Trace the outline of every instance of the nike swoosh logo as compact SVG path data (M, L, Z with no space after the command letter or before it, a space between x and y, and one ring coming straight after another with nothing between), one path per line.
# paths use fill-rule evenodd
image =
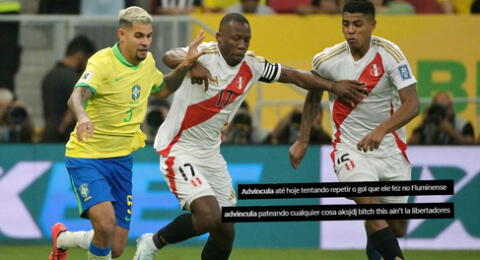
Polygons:
M122 77L118 77L114 79L116 83L117 82L118 82L122 80L124 78Z
M131 220L129 217L125 217L125 221L127 221L127 222Z

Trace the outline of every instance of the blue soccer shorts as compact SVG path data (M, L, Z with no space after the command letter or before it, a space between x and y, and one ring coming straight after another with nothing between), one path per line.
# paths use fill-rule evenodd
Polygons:
M83 218L88 218L87 214L87 210L91 207L102 202L111 201L113 205L116 217L116 224L121 227L129 229L132 211L131 212L132 202L132 165L133 157L130 155L122 157L101 159L89 159L66 157L66 167L70 176L71 183L77 199L80 215Z

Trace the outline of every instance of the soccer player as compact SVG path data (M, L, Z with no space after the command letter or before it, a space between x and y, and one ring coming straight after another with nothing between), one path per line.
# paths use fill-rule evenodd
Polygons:
M345 41L325 50L313 58L313 71L323 77L333 80L343 77L360 81L365 83L365 88L369 93L367 97L352 106L342 101L333 93L329 94L330 111L332 115L333 143L332 159L334 164L334 169L340 182L359 181L387 181L411 179L411 167L406 154L405 125L418 114L419 104L416 88L416 80L405 57L397 45L385 39L371 35L376 25L375 8L369 0L349 0L342 8L342 25ZM366 227L368 238L367 253L370 259L380 259L380 254L373 255L376 248L384 259L404 259L396 237L402 237L406 231L406 219L400 220L366 220ZM310 91L306 98L299 137L290 149L290 158L293 168L298 167L307 148L312 121L320 104L321 95ZM358 204L395 203L407 203L407 196L397 197L359 197L351 198Z
M133 259L140 260L148 260L153 258L157 251L166 245L176 243L209 232L210 236L202 252L202 259L227 259L230 254L234 238L234 227L232 223L221 223L221 206L235 206L236 198L226 163L220 152L221 129L232 120L248 91L256 81L293 83L303 88L317 90L327 89L353 102L359 102L364 95L363 89L358 81L340 81L336 83L321 78L307 71L301 71L268 61L248 51L251 35L249 22L243 15L236 13L224 15L221 21L219 31L216 35L216 42L203 43L198 49L206 52L191 69L189 78L185 78L181 88L174 98L170 112L158 131L154 146L160 155L160 167L172 193L176 195L182 208L191 212L180 216L154 234L150 233L142 235L137 241L137 250ZM181 63L190 49L177 48L168 52L163 61L173 69ZM203 81L208 88L199 88L196 84Z
M112 47L101 50L91 57L83 75L75 86L68 103L69 107L75 114L77 123L66 146L66 165L78 203L81 216L89 219L94 229L89 231L69 232L62 223L55 224L52 228L53 250L48 259L57 260L66 259L67 248L78 247L88 249L88 259L110 259L121 255L127 241L132 211L132 152L144 146L146 136L140 131L140 125L146 115L147 102L150 95L161 98L165 98L176 90L180 85L189 68L203 52L196 51L204 36L202 32L192 43L184 60L169 74L165 76L156 68L154 59L149 51L152 39L152 18L146 11L138 7L130 7L119 12L118 42Z

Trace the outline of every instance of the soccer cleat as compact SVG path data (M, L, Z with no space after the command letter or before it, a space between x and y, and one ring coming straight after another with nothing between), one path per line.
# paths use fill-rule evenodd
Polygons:
M152 249L151 246L148 245L147 241L148 239L152 239L153 235L152 233L147 233L142 235L137 239L137 241L136 250L134 255L133 260L153 260L156 255L156 249Z
M49 260L66 260L68 251L63 249L57 248L56 244L58 236L61 232L67 231L67 230L66 226L62 223L56 223L56 224L52 226L52 231L51 236L52 234L53 249L49 256Z

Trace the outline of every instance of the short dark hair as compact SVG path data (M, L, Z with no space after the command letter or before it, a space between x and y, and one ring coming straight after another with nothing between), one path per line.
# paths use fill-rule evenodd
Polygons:
M223 17L220 23L219 31L223 26L224 26L228 24L228 23L232 21L244 23L249 25L249 23L248 21L242 14L238 13L229 13Z
M351 13L362 13L367 16L368 15L372 17L373 18L375 18L375 6L368 0L348 0L344 5L342 10L342 14L346 12Z
M82 52L86 54L93 54L96 50L94 45L86 36L80 35L78 36L77 36L69 42L69 43L66 50L66 55L69 56L74 54L78 52Z

